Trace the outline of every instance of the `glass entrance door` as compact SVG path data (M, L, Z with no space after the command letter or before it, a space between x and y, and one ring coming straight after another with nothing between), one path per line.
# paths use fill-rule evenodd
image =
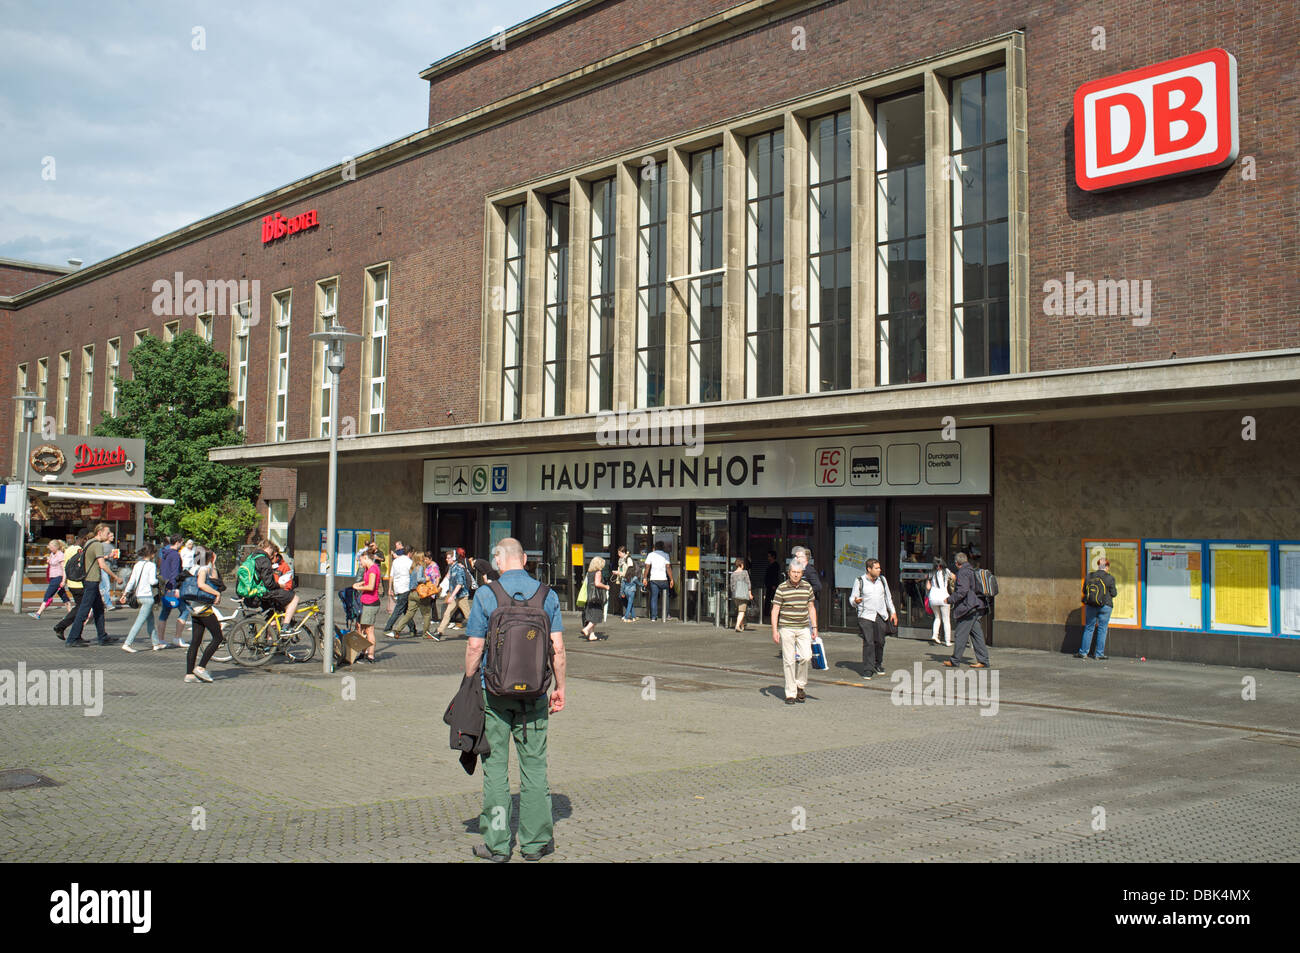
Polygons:
M926 595L923 582L939 549L939 517L938 506L901 505L896 509L894 538L896 556L891 587L897 602L900 630L907 628L923 630L927 639L932 617L925 612ZM921 633L901 633L919 638Z
M988 546L988 504L984 502L942 502L909 501L895 503L890 510L890 550L882 558L899 613L900 636L930 639L934 617L925 611L927 598L925 579L932 570L935 557L942 558L950 571L955 571L955 557L960 551L965 553L976 568L991 568Z
M562 610L573 609L573 573L570 566L570 537L572 509L568 504L553 505L531 505L525 507L521 524L521 542L528 560L527 569L541 581L556 591Z

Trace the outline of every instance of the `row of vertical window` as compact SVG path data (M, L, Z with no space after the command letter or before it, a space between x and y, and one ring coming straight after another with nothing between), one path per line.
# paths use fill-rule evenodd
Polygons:
M1006 73L1000 66L951 80L951 140L942 178L948 194L927 195L924 96L919 90L875 103L875 335L859 347L874 347L877 385L926 381L928 200L950 202L952 375L957 378L1005 374L1010 370L1010 299ZM792 308L807 308L807 391L813 393L850 388L853 351L851 340L852 261L857 235L853 226L851 112L842 110L808 121L808 278ZM616 182L612 177L592 183L588 248L570 249L570 207L567 193L546 197L543 415L582 412L566 406L570 269L576 260L588 273L587 412L613 409ZM746 397L766 397L785 393L785 141L780 128L745 138L744 360ZM722 397L723 147L715 146L689 154L688 274L680 285L687 306L686 384L689 403L715 402ZM637 407L663 406L666 388L666 162L639 167L636 235L635 396ZM526 267L525 206L503 208L506 225L502 417L518 420L522 410L524 279Z
M385 419L388 342L388 267L384 266L366 271L366 314L363 321L363 360L368 374L363 372L363 411L369 434L383 432ZM280 443L288 439L290 340L292 317L292 290L286 290L272 295L271 368L267 441ZM235 410L235 427L245 432L247 421L249 367L252 354L250 302L235 305L229 360L232 405ZM316 379L320 381L318 398L314 405L312 437L329 437L332 386L331 376L325 368L323 346L314 348ZM82 347L78 420L80 433L90 433L95 389L95 345ZM42 412L53 418L56 432L67 433L73 359L71 350L58 355L58 375L55 406ZM118 415L118 389L116 381L121 372L122 347L120 338L108 339L104 416ZM316 331L337 322L338 278L317 282ZM36 363L35 380L30 380L28 363L18 364L18 394L34 384L37 397L48 398L49 358L39 358ZM214 314L198 315L194 331L209 344L213 343ZM172 341L181 331L180 319L163 324L162 340ZM139 345L150 332L146 328L134 332L133 346Z

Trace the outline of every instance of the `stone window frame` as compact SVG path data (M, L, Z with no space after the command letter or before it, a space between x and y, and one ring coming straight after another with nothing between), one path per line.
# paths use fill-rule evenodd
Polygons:
M770 107L486 195L482 298L480 420L500 422L500 308L492 289L501 287L503 226L500 209L522 203L526 206L530 236L534 219L541 217L541 196L569 183L577 220L579 184L609 175L611 167L619 176L619 257L633 267L617 281L616 309L615 403L635 404L636 230L636 174L645 155L668 156L668 277L678 279L688 274L686 233L689 202L689 155L719 141L724 144L723 402L745 399L745 305L744 242L730 240L744 228L744 137L780 122L785 127L786 167L784 395L807 395L807 311L799 299L807 278L807 121L847 105L851 112L852 198L854 223L870 223L866 230L855 225L852 253L851 390L874 389L876 385L875 164L874 106L877 100L919 88L924 94L926 148L926 380L931 383L952 380L950 221L948 167L951 79L1001 64L1007 69L1008 187L1011 334L1010 376L1029 370L1028 172L1024 33L1008 32L917 62ZM685 290L672 287L668 295L666 407L687 407ZM525 295L521 413L524 420L542 417L538 346L529 344L540 337L540 294ZM584 373L578 401L571 391L569 407L587 407ZM533 270L530 262L528 289L534 288Z
M287 438L290 391L289 372L291 347L292 287L272 292L272 321L269 328L267 442L285 442ZM280 386L282 376L284 383L283 391ZM287 299L287 306L281 298Z
M391 342L392 313L393 262L389 260L367 266L364 271L364 302L363 309L360 411L360 425L358 432L368 434L385 432L387 421L388 372ZM382 338L384 343L383 374L380 383L384 405L378 412L380 416L378 429L374 428L372 419L375 413L372 409L371 402L376 376L373 372L373 349L377 338ZM374 333L374 315L378 302L375 296L376 274L381 271L385 273L383 306L384 310L384 330L381 336Z
M331 410L327 396L331 392L332 380L325 363L326 344L313 341L312 390L310 417L310 436L314 439L329 438L329 423ZM341 274L336 274L317 280L314 285L314 328L317 332L325 330L330 318L336 323L341 282ZM334 289L333 308L327 308L327 290L331 285Z

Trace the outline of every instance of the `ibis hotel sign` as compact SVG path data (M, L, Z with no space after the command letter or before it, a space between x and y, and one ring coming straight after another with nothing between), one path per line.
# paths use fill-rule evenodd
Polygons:
M143 486L144 476L145 444L144 440L107 438L73 435L60 435L48 440L34 441L28 460L28 480L30 484L69 486Z
M939 431L880 434L840 434L806 439L703 443L692 446L611 446L589 451L438 460L425 462L424 502L450 504L554 501L787 499L801 497L839 498L949 494L986 494L991 491L989 428L958 429L954 439L944 439Z
M1238 135L1235 58L1223 49L1215 48L1080 85L1074 97L1075 157L1076 182L1082 190L1096 191L1228 166L1238 158Z

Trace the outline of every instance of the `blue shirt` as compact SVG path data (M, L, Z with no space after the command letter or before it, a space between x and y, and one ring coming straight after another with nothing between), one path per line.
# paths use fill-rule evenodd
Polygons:
M489 585L482 585L476 592L466 630L467 637L473 639L485 639L490 615L497 607L497 599ZM528 599L536 593L541 583L523 569L502 572L499 582L504 590L517 598ZM546 597L543 607L550 620L550 632L562 632L559 598L553 589Z
M449 572L449 581L448 596L456 589L458 584L461 588L455 598L470 598L472 594L468 574L463 564L455 562ZM532 591L536 591L535 585Z

